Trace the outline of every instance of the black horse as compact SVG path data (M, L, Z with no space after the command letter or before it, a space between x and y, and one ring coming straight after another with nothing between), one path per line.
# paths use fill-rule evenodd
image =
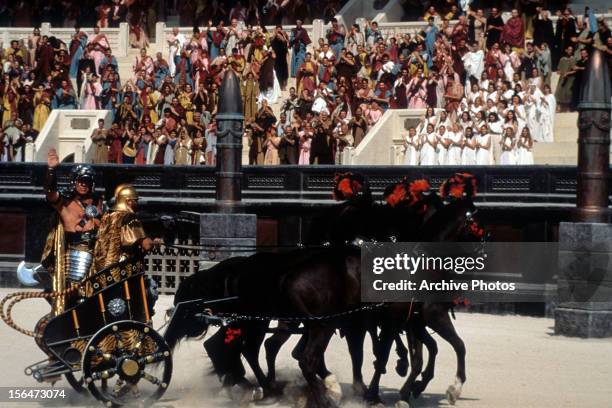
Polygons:
M308 319L317 316L329 316L360 306L360 278L359 251L351 247L335 245L327 249L314 250L308 249L287 254L261 254L222 262L210 270L200 272L184 281L177 292L175 303L196 298L216 298L234 295L240 299L228 311L266 318L287 316L300 317L305 320L305 333L302 349L297 353L302 371L310 386L312 400L318 406L326 406L330 401L325 397L324 388L321 382L329 373L324 364L323 353L336 327L343 325L326 321ZM424 238L428 235L431 240L454 240L466 225L465 220L473 206L470 200L459 200L452 204L441 206L440 201L433 194L405 215L396 209L384 211L382 217L376 207L360 206L364 216L392 222L380 222L376 225L387 225L386 238L404 240L407 231L425 231L420 226L429 225L425 234L410 232L411 238ZM401 331L410 314L407 304L394 304L386 307L384 312L375 312L372 319L361 319L362 322L374 321L381 330L375 341L376 370L368 394L371 400L378 399L378 384L387 362L391 345ZM268 323L257 321L241 321L238 325L242 338L238 353L220 353L231 356L233 363L225 363L219 373L228 374L231 382L236 383L245 375L239 360L240 352L244 355L264 390L272 391L274 377L264 375L256 360ZM361 366L363 359L363 339L369 323L365 323L357 328L348 324L349 329L345 331L353 360L354 376L361 381ZM184 316L183 321L173 325L172 331L166 332L166 339L172 347L180 338L202 334L207 328L206 321L194 325L193 316ZM222 345L217 335L207 341ZM218 353L209 353L215 366ZM267 361L273 368L273 358ZM224 312L222 307L214 313ZM266 342L266 351L270 351Z
M214 314L230 313L248 316L216 334L205 343L215 369L219 375L225 375L225 385L241 384L244 380L244 371L239 361L240 354L244 355L266 395L275 393L274 383L262 372L257 359L270 319L298 318L303 320L307 340L300 355L299 364L311 390L310 397L316 406L330 405L322 380L330 374L324 365L323 354L338 323L334 321L311 319L318 316L332 316L360 306L360 251L348 246L341 250L337 248L304 249L282 254L272 253L260 253L244 258L234 258L221 262L210 269L201 271L185 279L178 288L175 298L175 304L194 299L212 299L233 296L237 297L235 303L221 305L213 310ZM202 335L209 325L201 319L196 323L194 314L173 317L173 324L165 334L166 341L173 348L181 338ZM238 347L226 347L228 330L239 330Z

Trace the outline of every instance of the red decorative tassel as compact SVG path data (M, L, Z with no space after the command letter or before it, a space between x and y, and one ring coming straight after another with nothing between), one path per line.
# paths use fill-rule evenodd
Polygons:
M241 329L236 329L228 328L225 335L224 342L226 344L230 344L235 340L241 336Z

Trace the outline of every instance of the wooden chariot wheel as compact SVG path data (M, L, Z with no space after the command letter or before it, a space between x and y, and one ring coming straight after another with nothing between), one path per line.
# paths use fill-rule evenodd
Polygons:
M125 405L149 406L163 395L169 384L172 372L172 358L170 349L164 339L148 325L137 321L119 321L108 325L99 330L89 341L84 352L82 363L83 378L86 386L94 397L109 407Z

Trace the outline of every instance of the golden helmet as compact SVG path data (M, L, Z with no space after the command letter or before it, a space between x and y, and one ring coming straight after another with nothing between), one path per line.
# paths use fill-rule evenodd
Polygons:
M129 200L139 200L138 194L132 185L128 184L120 184L115 190L114 199L115 197L115 205L112 210L119 211L124 211L133 212L128 203Z

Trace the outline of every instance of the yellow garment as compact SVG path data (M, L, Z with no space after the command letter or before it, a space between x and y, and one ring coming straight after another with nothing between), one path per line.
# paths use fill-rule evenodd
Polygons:
M45 96L41 96L38 92L34 97L33 103L35 107L32 128L37 131L40 132L44 126L47 120L50 113L49 103L50 103L49 99Z
M257 108L258 86L257 81L253 80L247 80L242 83L241 89L243 101L244 111L244 115L245 119L251 118L255 118L257 112Z
M3 125L7 123L11 118L13 112L11 104L9 100L8 94L7 94L3 96L3 106L4 110L2 118L2 123ZM17 105L19 100L19 96L15 94L15 106Z
M147 95L147 103L149 110L149 115L153 124L157 123L159 121L159 117L155 108L159 99L159 94L153 93L151 93Z
M185 113L187 124L192 125L193 123L194 107L192 102L191 97L187 92L181 92L178 97L179 102L186 112Z

